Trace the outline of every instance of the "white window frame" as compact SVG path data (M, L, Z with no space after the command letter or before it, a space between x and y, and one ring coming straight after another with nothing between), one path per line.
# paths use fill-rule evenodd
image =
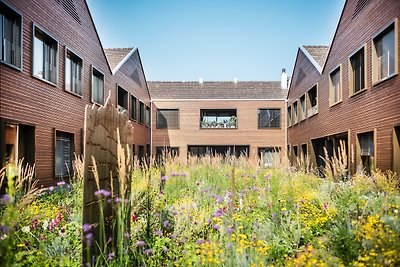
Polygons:
M104 105L105 99L104 95L105 87L105 76L103 72L99 71L99 69L92 65L91 68L91 103L93 103L101 106ZM94 71L96 71L102 75L103 77L103 94L102 103L97 103L99 102L94 101L93 97L94 93L93 95L94 77Z
M84 62L83 58L74 51L66 46L65 49L65 53L64 74L65 78L64 83L65 81L64 89L65 91L81 98L83 98L84 88ZM80 59L82 63L81 70L81 79L80 84L81 90L81 94L79 94L70 90L68 90L67 85L67 72L66 74L67 68L67 58L68 52L72 53L74 56Z

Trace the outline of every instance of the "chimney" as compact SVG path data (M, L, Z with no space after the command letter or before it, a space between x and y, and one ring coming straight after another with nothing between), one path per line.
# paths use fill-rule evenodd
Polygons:
M282 68L281 81L281 89L288 89L288 78L286 73L286 69L284 68Z
M203 84L204 80L201 76L199 79L199 84Z
M235 76L234 80L234 84L237 84L238 82L238 80Z

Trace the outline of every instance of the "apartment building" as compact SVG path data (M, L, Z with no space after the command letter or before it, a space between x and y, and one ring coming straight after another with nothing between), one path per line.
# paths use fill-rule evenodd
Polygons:
M273 154L286 151L285 138L286 125L285 104L287 89L282 89L280 81L237 82L237 80L230 82L204 82L202 78L197 82L149 82L149 88L152 104L152 153L158 156L166 150L177 156L186 159L188 155L199 156L220 154L227 155L246 155L254 158L258 155L268 164ZM284 74L284 84L287 84L287 79Z
M330 49L320 46L301 46L298 51L291 84L289 89L287 114L288 118L288 140L291 158L302 153L309 155L314 166L320 166L324 164L320 157L324 155L323 148L325 147L331 156L338 149L340 141L344 142L346 148L350 175L360 169L369 172L375 169L387 170L391 169L400 174L400 108L399 101L400 97L399 60L398 48L399 34L400 1L394 0L346 0Z
M80 155L84 151L82 142L85 106L89 104L102 105L110 90L113 103L120 104L118 97L119 88L123 88L129 96L136 98L139 107L143 106L144 114L149 108L149 96L137 49L131 49L119 60L113 61L116 57L111 56L109 64L85 0L29 0L25 1L13 0L0 0L0 82L0 163L15 162L24 157L25 162L36 166L36 177L39 181L39 186L47 186L72 175L74 154ZM144 119L134 122L139 135L143 136L140 146L146 146L149 142L150 131ZM134 103L128 100L128 104Z

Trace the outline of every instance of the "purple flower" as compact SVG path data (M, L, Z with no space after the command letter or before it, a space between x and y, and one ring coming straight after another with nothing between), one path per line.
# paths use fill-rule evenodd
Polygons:
M117 203L121 202L121 198L117 197L115 199L115 203Z
M329 204L325 203L323 205L325 211L327 211L328 207L328 205Z
M90 247L92 242L93 237L93 233L88 233L85 237L86 242Z
M66 184L65 181L61 181L57 183L57 186L62 186Z
M32 221L32 229L37 229L39 225L39 223L37 219L36 219Z
M215 213L214 211L213 217L219 217L223 216L223 212L222 211L218 209Z
M214 225L213 226L214 231L215 230L219 230L220 228L220 226L216 224Z
M0 224L0 232L1 232L5 234L9 232L9 228L6 226Z
M110 192L106 190L103 189L99 190L95 192L95 196L102 196L107 197L111 195L111 192Z
M1 202L5 205L7 205L11 200L11 196L7 194L3 195L1 198Z
M272 174L269 174L263 177L267 180L269 180L270 179L271 175Z
M136 244L136 246L140 247L144 247L146 244L146 242L142 241L137 241Z
M124 235L125 238L130 238L130 236L129 232L125 232Z
M232 243L228 242L226 246L227 249L231 249L232 247Z
M202 239L198 239L196 242L196 244L200 245L204 243L204 240Z
M124 203L127 204L129 203L129 199L124 199Z
M153 252L153 250L151 249L148 249L144 250L144 252L147 256L152 254Z
M221 204L223 199L222 198L221 196L217 196L216 199L217 204Z
M173 177L178 176L178 174L174 172L173 172L169 175Z
M160 237L164 236L163 235L163 232L161 230L157 230L155 233L155 235L159 236Z
M227 230L228 235L229 234L232 234L234 232L234 228L233 227L229 227Z
M111 253L109 253L107 257L108 260L112 260L115 256L115 253L113 252Z
M166 253L170 250L166 247L164 247L163 250L164 253Z
M269 192L270 190L270 188L269 187L265 187L264 190L265 192Z
M163 175L165 176L161 176L161 181L164 182L167 180L167 176Z
M54 186L50 186L49 189L49 191L52 191L50 192L54 191Z
M167 220L166 219L163 223L163 227L166 228L168 228L170 225L169 221Z
M209 224L211 223L211 219L209 217L207 220L208 225Z

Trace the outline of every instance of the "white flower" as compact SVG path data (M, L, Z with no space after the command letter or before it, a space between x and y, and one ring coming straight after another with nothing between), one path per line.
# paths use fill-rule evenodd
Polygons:
M42 226L43 230L47 230L48 228L49 222L46 220L44 221Z
M30 226L25 226L21 228L22 232L27 233L31 232L30 231Z

